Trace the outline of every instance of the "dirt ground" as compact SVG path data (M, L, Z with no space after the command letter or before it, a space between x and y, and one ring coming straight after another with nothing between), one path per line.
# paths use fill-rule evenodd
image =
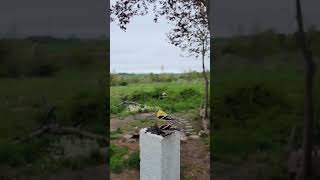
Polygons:
M201 139L188 139L187 141L181 142L181 180L210 180L210 156L209 152L210 152L209 146L204 143ZM111 131L115 131L118 128L126 124L138 119L150 119L155 116L149 113L145 113L143 114L139 114L132 116L130 116L120 120L116 118L112 118L110 122L110 127ZM111 180L139 180L139 170L126 170L120 174L111 173ZM128 148L129 151L133 152L139 148L139 142L132 143L128 142L123 142L120 140L112 140L111 143L115 144L115 145Z
M108 175L107 168L106 164L95 167L85 168L85 169L74 171L62 172L58 174L56 174L50 177L49 180L86 180L90 179L99 180L106 180Z
M209 147L204 144L201 140L192 140L190 139L185 142L181 144L181 179L194 180L210 180L210 160ZM111 180L139 180L139 170L126 170L120 174L116 174L112 173L111 176ZM129 148L132 152L133 150L139 148L137 143L131 143L115 142L116 145Z

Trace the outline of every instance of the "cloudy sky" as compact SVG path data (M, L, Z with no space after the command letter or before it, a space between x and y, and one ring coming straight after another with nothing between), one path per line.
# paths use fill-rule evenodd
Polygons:
M30 35L42 35L65 36L76 35L80 37L99 37L103 35L109 36L109 20L107 15L110 0L30 0L26 1L16 0L1 0L0 11L0 37L14 31L21 36ZM167 42L165 34L171 28L164 20L157 24L153 23L150 16L135 18L130 25L127 32L122 31L112 23L110 27L111 32L111 70L129 72L158 72L163 64L166 72L179 72L191 69L199 69L199 62L193 58L184 58L180 57L181 53L178 49L172 46ZM228 36L241 31L245 33L270 28L283 32L291 32L296 29L294 0L216 0L212 2L212 15L214 36ZM303 2L303 8L306 24L320 26L320 12L318 9L320 6L320 0L307 0Z
M1 0L0 9L0 35L6 34L15 24L19 32L23 34L38 34L65 35L76 34L80 36L88 36L109 35L109 25L107 16L110 0L24 0ZM285 32L289 32L295 29L295 10L294 4L295 0L216 0L211 2L212 8L212 15L214 32L216 36L229 35L240 30L243 31L251 31L258 29L273 28ZM319 19L320 15L319 6L320 8L320 0L302 0L303 4L303 8L306 24L320 25Z
M122 31L116 24L111 23L110 36L111 49L110 53L111 63L111 72L147 73L152 72L157 73L161 72L161 66L164 66L164 72L172 72L177 73L192 70L201 71L201 60L193 57L188 57L182 56L183 54L180 49L170 44L167 39L166 34L171 28L164 19L155 24L152 20L154 16L136 17L128 27L126 32ZM209 68L209 57L205 60L207 65Z
M42 35L65 36L69 36L73 34L82 37L97 37L108 34L109 28L107 18L107 11L109 8L109 0L32 0L1 0L0 9L0 34L4 35L13 30L14 28L20 36L31 35Z
M171 27L164 18L157 23L153 23L153 16L151 13L150 15L135 17L128 27L126 32L120 29L115 23L111 23L110 30L110 39L111 49L110 53L111 63L110 72L145 73L151 73L149 72L157 73L161 72L161 66L164 66L164 72L179 73L192 70L201 71L201 60L194 57L185 57L183 52L178 48L170 44L165 34L170 31ZM209 58L206 58L206 64L209 69Z
M241 31L244 33L249 33L254 31L266 29L271 28L280 32L291 32L296 30L295 9L295 0L215 0L212 4L212 12L214 28L214 34L217 36L228 36L234 33ZM320 0L301 0L302 4L303 13L306 26L315 25L319 27L320 23L319 16L320 18L320 13L319 9L320 5Z

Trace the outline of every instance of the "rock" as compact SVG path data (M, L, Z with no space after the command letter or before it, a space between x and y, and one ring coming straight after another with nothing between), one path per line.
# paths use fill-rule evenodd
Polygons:
M123 138L128 139L132 138L134 136L131 134L125 134L123 137Z
M125 134L122 138L122 142L126 142L130 140L128 139L130 139L134 136L131 134Z
M186 133L180 133L180 141L183 142L187 141L188 138Z
M189 136L191 139L199 139L201 138L197 135L193 135Z
M190 132L185 132L186 137L187 136L190 136Z
M132 137L132 138L137 139L139 139L139 133L134 133Z
M205 137L209 134L208 133L202 130L200 131L199 131L198 135L201 137Z
M137 127L136 126L134 132L138 134L139 134L139 128Z
M131 143L136 143L136 139L129 139L128 142Z

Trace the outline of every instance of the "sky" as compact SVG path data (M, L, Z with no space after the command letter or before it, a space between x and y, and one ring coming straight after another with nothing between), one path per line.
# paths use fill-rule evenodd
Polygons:
M237 32L249 33L260 30L271 28L279 32L286 33L296 31L295 6L295 0L216 0L211 3L212 11L211 15L213 22L213 32L215 36L229 36ZM320 0L301 0L304 19L306 26L314 25L319 27L320 23L319 19L320 15L319 6L320 8Z
M0 35L4 36L13 29L16 29L18 36L39 35L49 35L58 37L63 35L63 37L73 35L86 38L97 37L109 34L109 25L107 17L107 13L109 8L109 0L32 0L1 0L0 11Z
M165 73L179 73L192 70L201 71L201 59L193 57L186 57L184 53L178 48L173 45L171 45L167 39L166 34L170 30L171 26L164 19L157 23L152 22L152 15L148 15L141 17L136 17L128 27L126 32L120 29L116 24L112 23L110 31L110 56L111 64L110 71L118 73L122 72L129 73L160 73L163 65ZM208 68L209 68L209 58L207 57L205 61Z
M192 58L180 58L181 52L167 42L165 34L170 28L164 20L157 24L153 23L151 17L137 17L129 26L127 32L123 32L113 24L109 25L108 9L109 11L109 0L30 0L26 1L16 0L1 0L0 11L0 36L4 36L14 29L19 36L38 35L46 35L67 37L73 35L80 37L87 38L106 36L109 37L109 33L112 33L111 40L111 71L126 72L159 72L163 64L165 72L182 72L191 69L199 69L200 65L199 61ZM213 31L213 37L225 36L229 36L240 31L247 32L272 28L281 32L291 32L296 30L294 0L216 0L211 2L211 23ZM319 27L320 23L319 19L320 13L318 9L320 6L320 0L302 0L304 18L307 25L315 25Z
M110 0L24 0L1 0L0 11L0 35L4 35L12 28L13 24L16 24L21 34L32 35L44 35L48 34L56 36L67 36L74 34L83 37L94 37L109 34L109 20L107 14L109 7ZM228 36L242 29L241 31L249 32L258 29L273 28L283 32L292 32L295 28L295 9L294 4L295 0L216 0L211 2L212 28L215 36ZM320 0L301 0L306 24L313 24L319 26L319 22L320 13L319 9L320 5Z
M126 31L121 30L116 23L111 23L110 28L110 61L111 59L110 70L113 73L161 73L161 67L162 65L165 73L180 73L190 71L202 71L201 58L196 59L195 57L186 57L186 54L181 51L178 47L170 44L165 33L169 32L172 27L165 19L161 19L156 23L153 22L153 16L151 13L150 15L135 17L128 27ZM205 57L205 62L207 69L209 69L210 63L209 57Z

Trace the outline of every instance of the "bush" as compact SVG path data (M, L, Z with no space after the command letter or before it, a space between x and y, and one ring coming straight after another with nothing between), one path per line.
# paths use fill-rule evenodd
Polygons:
M111 144L110 149L110 154L109 152L110 158L110 168L112 172L117 173L121 173L124 168L126 167L126 163L127 163L123 158L124 155L128 153L128 150L124 148L118 147L113 144Z
M29 75L32 76L47 77L54 76L55 74L58 70L57 66L51 63L46 63L48 64L44 64L33 67L30 72Z
M138 102L146 102L147 100L154 99L160 99L162 97L162 93L166 91L166 88L164 87L160 87L156 88L152 91L144 91L140 90L133 92L129 98L130 100Z
M200 93L193 88L188 88L184 89L179 93L180 97L184 99L193 97L198 96L200 96Z
M127 161L128 161L128 167L130 168L139 169L140 165L140 153L141 152L137 151L132 153L129 155L129 157Z
M92 54L93 49L89 47L79 47L70 50L71 56L71 61L73 66L76 66L82 68L86 67L91 64L94 60L94 58Z
M111 157L110 164L110 168L112 172L117 173L121 173L122 171L125 167L125 161L121 158L114 156L115 157Z
M115 146L116 145L111 145L110 152L110 168L112 172L116 173L120 173L124 170L122 169L128 168L139 169L140 165L140 162L139 151L136 151L130 154L127 160L123 157L128 153L127 149Z
M127 86L128 84L128 82L124 81L122 81L118 84L121 86Z
M20 40L0 40L0 76L7 77L35 76L53 76L59 69L56 63L49 55L47 48L37 44L30 42L32 41Z
M217 108L214 109L216 115L218 119L226 119L238 120L241 124L241 125L245 126L245 121L249 119L257 116L262 111L267 111L265 110L277 107L287 107L287 104L285 100L281 98L278 94L269 90L258 84L259 85L254 85L249 87L243 88L238 88L227 94L222 98L220 102L216 100L219 104L215 103Z
M90 124L98 123L99 126L101 126L105 127L106 118L109 110L108 106L107 108L108 101L105 93L100 91L89 91L87 92L83 92L78 94L73 97L72 98L70 102L66 104L66 108L67 120L71 121L73 125L78 125L83 123Z
M35 142L31 142L24 144L14 144L14 143L3 140L0 141L0 164L11 165L9 166L15 167L34 162L42 156L44 151L44 147L46 147L47 143L46 139L39 141Z

